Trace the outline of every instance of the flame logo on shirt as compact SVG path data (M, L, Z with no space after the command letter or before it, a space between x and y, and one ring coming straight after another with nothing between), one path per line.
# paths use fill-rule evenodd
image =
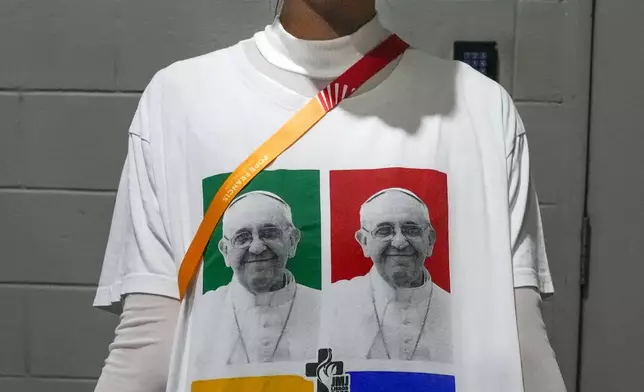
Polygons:
M332 377L337 374L337 368L336 364L331 363L331 358L327 358L326 362L318 366L317 373L318 380L325 385L328 391L331 391Z
M332 349L320 349L318 352L318 362L306 364L306 375L309 377L317 377L317 392L350 392L350 376L344 373L344 366L342 361L332 361Z

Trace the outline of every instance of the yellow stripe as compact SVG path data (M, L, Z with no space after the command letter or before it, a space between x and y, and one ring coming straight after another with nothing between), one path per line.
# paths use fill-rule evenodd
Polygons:
M178 273L179 289L180 298L183 299L190 284L197 272L205 249L216 226L219 222L226 208L245 186L249 182L260 172L315 125L326 113L319 101L314 98L244 161L226 180L218 191L206 212L195 236L184 257Z
M193 382L191 392L314 392L314 383L298 376L271 376L269 377L254 377L236 378L199 381Z

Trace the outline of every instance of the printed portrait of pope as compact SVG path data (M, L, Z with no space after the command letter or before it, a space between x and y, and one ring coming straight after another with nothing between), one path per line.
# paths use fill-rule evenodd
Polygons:
M431 223L429 210L425 202L409 190L398 188L388 188L380 191L370 197L362 204L359 214L359 228L355 233L355 238L362 250L363 256L372 260L372 267L366 275L336 282L331 285L324 307L325 311L322 321L323 334L337 358L388 359L418 361L452 362L450 294L434 283L425 263L430 262L437 234Z
M263 191L245 193L232 201L222 217L223 235L218 244L218 248L224 258L226 266L232 269L233 277L230 283L204 294L198 307L201 313L197 318L198 330L207 332L209 336L207 347L198 347L198 362L207 367L219 364L263 363L284 361L307 360L316 357L319 316L319 291L299 284L287 267L287 262L295 257L301 234L300 230L294 225L290 206L276 194Z

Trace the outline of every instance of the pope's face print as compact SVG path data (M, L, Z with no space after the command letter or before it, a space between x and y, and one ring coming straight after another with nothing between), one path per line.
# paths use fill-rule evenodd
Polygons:
M293 226L290 209L284 201L272 194L261 192L254 192L242 196L231 204L223 218L223 237L219 243L219 248L224 257L227 266L231 267L240 284L252 293L259 294L273 291L282 287L285 277L286 264L289 258L294 257L300 237L300 231Z
M371 258L378 272L392 287L412 287L422 284L424 277L424 263L427 257L431 256L435 240L435 232L431 225L427 207L421 200L403 190L387 190L369 199L361 208L361 228L355 235L363 250L365 257Z

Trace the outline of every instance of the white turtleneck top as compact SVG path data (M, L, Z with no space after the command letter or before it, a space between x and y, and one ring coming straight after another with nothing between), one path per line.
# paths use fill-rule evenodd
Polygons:
M451 293L439 288L455 307L450 322L439 327L454 330L453 365L432 367L427 349L407 362L408 342L396 335L395 318L415 319L425 317L389 295L384 281L376 278L375 306L383 322L383 333L398 361L391 369L436 372L455 377L460 392L518 392L525 384L525 392L565 391L539 312L540 295L553 293L544 247L536 196L529 179L528 151L522 126L509 98L498 86L462 66L445 63L410 50L371 79L318 126L319 131L308 136L276 163L274 169L320 169L320 184L334 180L333 170L396 167L443 171L448 174L450 215L449 233L437 233L450 238ZM235 138L265 139L321 88L343 72L391 33L375 18L352 35L328 41L307 41L295 38L277 20L250 39L226 49L175 64L158 73L145 91L130 131L130 144L95 305L114 309L125 298L121 321L96 390L100 392L113 391L162 392L169 373L168 392L187 392L193 380L302 373L305 364L272 363L266 368L201 369L196 376L190 350L208 340L208 328L194 324L194 314L218 309L200 309L205 271L199 276L194 293L177 309L176 270L202 214L201 184L214 175L231 171L258 143L238 144ZM324 186L320 189L322 229L322 289L331 288L331 272L338 264L329 263L329 243L334 243L325 220L334 213L327 200L334 191ZM407 300L426 307L435 282L430 281ZM344 370L391 370L381 362L372 365L347 361ZM288 300L272 310L282 320ZM424 345L431 345L419 330L410 328L410 336L421 336ZM382 358L383 345L372 347L372 356ZM245 315L258 312L242 300ZM332 169L325 163L330 153L334 154ZM516 286L516 313L512 294L508 289ZM346 146L365 146L359 153ZM492 167L503 170L502 176L493 173ZM236 345L234 363L241 358ZM490 226L482 219L493 220L497 226ZM289 265L302 262L295 256ZM408 98L403 107L397 103Z
M374 18L351 35L325 41L313 41L298 39L286 31L277 19L263 30L255 34L253 39L241 44L244 48L248 59L257 70L267 78L299 95L307 97L313 97L332 80L339 76L392 33L381 24L378 18ZM398 64L398 58L365 83L355 94L361 94L375 87L388 77Z
M318 41L313 41L298 39L285 30L277 17L273 23L254 35L254 42L257 49L272 66L276 69L301 75L314 79L332 79L340 75L392 33L383 27L378 18L374 18L351 35L330 40Z

